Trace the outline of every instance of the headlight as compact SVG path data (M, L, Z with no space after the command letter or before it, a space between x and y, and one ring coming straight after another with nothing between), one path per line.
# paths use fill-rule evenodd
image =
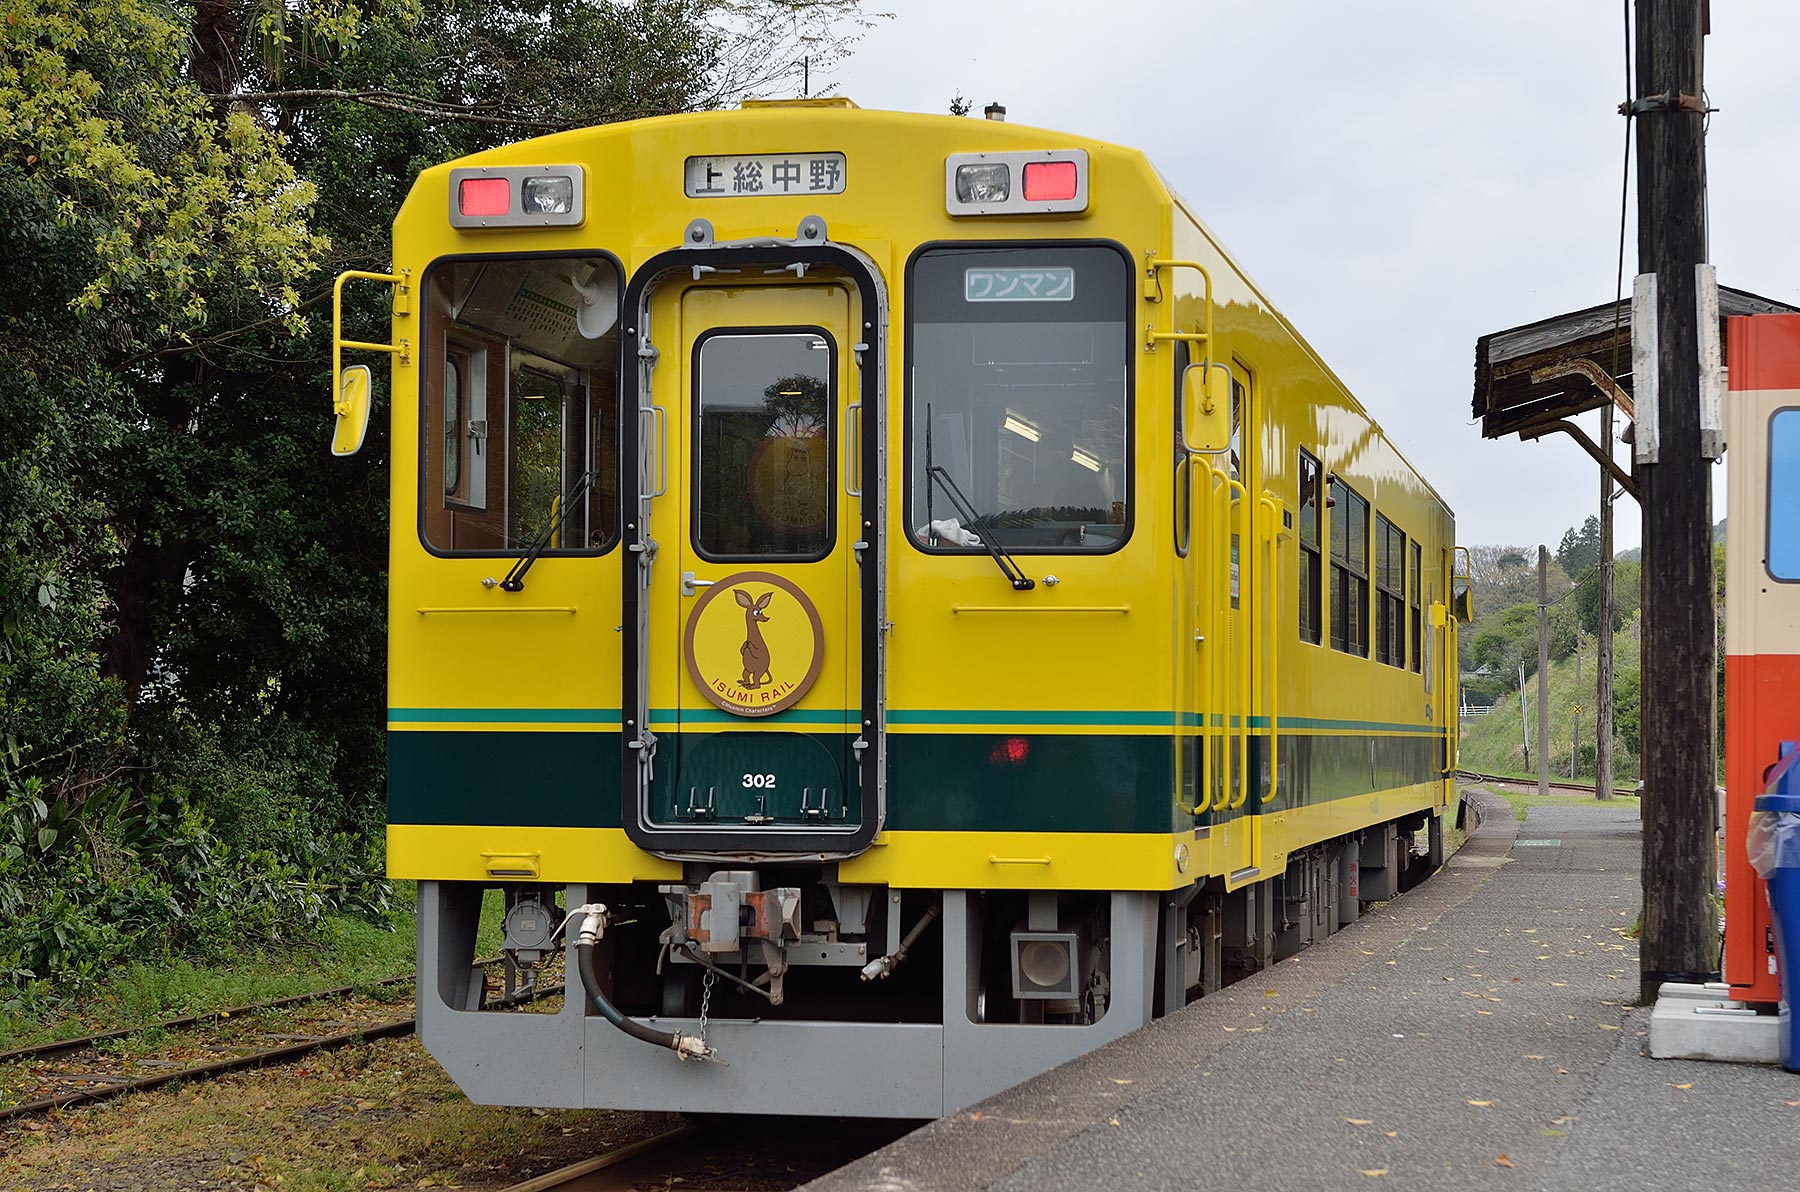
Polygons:
M1010 169L1006 163L974 163L957 166L955 177L955 187L958 201L965 203L1002 203L1010 197Z

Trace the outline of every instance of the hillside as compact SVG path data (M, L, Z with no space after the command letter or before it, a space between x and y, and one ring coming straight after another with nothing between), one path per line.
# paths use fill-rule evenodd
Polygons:
M1574 727L1573 706L1580 703L1581 756L1577 775L1592 778L1594 766L1594 718L1596 673L1595 640L1582 638L1577 653L1550 665L1550 760L1552 776L1568 777ZM1500 698L1488 715L1463 721L1460 760L1461 767L1487 773L1535 774L1535 758L1527 765L1522 739L1519 696L1516 690ZM1615 634L1615 780L1626 783L1638 777L1638 756L1628 745L1638 738L1640 619L1635 617ZM1528 729L1535 741L1537 689L1535 675L1528 675L1526 686Z

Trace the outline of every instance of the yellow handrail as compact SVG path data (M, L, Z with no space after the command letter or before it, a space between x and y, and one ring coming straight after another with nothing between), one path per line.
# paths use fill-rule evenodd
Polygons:
M346 271L336 278L333 293L333 328L332 383L334 388L333 415L342 416L349 413L348 402L344 399L338 378L342 375L341 352L346 348L395 354L404 365L409 359L409 343L403 337L397 345L345 340L342 336L342 294L345 283L351 280L369 280L396 285L395 314L408 314L409 287L407 283L411 270L402 269L396 273L382 273L356 270Z
M1204 343L1209 353L1213 336L1213 289L1210 274L1204 265L1197 261L1168 259L1162 260L1146 259L1143 294L1147 302L1158 302L1162 300L1161 290L1157 277L1159 269L1190 268L1199 272L1203 278L1204 288L1203 331L1198 333L1170 332L1157 332L1153 323L1146 324L1145 347L1152 350L1159 341L1183 341Z
M1220 472L1226 494L1225 573L1224 599L1220 607L1228 617L1231 578L1231 536L1236 532L1240 553L1251 540L1246 486L1225 472ZM1248 777L1249 716L1252 698L1251 667L1244 661L1236 667L1238 736L1237 795L1226 805L1229 810L1241 810L1247 801ZM1240 618L1235 640L1237 656L1246 657L1244 623L1248 619L1242 607L1241 592L1242 556L1239 562ZM1224 728L1229 731L1231 716L1227 707ZM1232 665L1231 651L1226 651L1226 667ZM1236 525L1232 520L1232 506L1236 503ZM1226 675L1228 690L1231 676Z
M1216 497L1223 474L1207 459L1206 466L1207 488L1203 505L1206 544L1209 549L1201 554L1205 582L1200 585L1200 602L1204 612L1201 637L1205 650L1200 668L1201 686L1199 702L1200 766L1200 796L1191 812L1197 817L1211 810L1213 798L1213 749L1211 745L1210 720L1217 696L1216 673L1219 641L1215 629L1219 601L1215 568L1203 567L1207 557L1223 558L1228 565L1228 543L1222 553L1217 548L1219 527L1216 515Z
M1268 791L1264 797L1264 805L1268 806L1277 800L1279 789L1279 695L1281 672L1279 666L1279 643L1282 637L1278 614L1281 589L1279 578L1279 551L1283 505L1278 497L1265 490L1258 503L1268 516L1267 532L1263 539L1269 560L1264 589L1268 610L1268 623L1262 626L1261 638L1266 639L1269 679L1267 686L1270 774Z

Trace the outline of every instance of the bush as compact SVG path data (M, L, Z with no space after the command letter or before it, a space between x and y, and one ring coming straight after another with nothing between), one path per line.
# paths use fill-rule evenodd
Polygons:
M253 781L270 761L266 755L243 755L222 768L236 802L225 801L232 819L229 833L184 784L151 781L140 796L121 786L89 793L78 818L62 814L34 778L0 793L0 982L14 1011L91 990L115 965L175 953L212 961L258 945L298 947L318 942L326 910L346 910L383 921L392 896L377 851L365 838L342 830L324 832L288 798L272 799L258 809L254 800L287 790ZM199 734L193 765L221 765L218 739Z

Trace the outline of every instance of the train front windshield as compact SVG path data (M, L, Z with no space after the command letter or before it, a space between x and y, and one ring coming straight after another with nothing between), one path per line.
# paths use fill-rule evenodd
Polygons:
M1119 251L1101 246L981 247L929 249L915 260L909 281L908 527L926 549L980 550L958 530L1014 551L1108 551L1123 542L1130 523L1128 266ZM958 513L953 488L979 520L972 528Z

